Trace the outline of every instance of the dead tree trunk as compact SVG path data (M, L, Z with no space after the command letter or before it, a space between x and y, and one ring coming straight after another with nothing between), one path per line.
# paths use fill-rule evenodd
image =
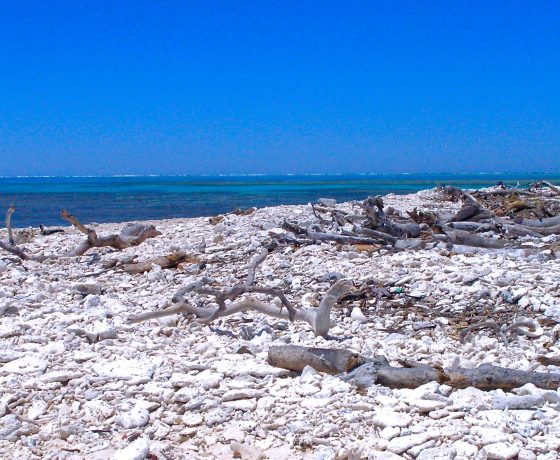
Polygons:
M531 383L539 388L555 390L560 386L560 374L516 370L485 364L473 369L459 368L440 368L404 360L404 367L391 366L383 355L372 358L363 357L345 350L314 348L285 345L270 347L268 359L272 365L294 371L300 371L306 366L310 366L318 371L341 375L344 380L354 381L359 387L364 388L377 384L391 388L414 388L433 381L456 388L474 387L483 390L502 389L506 391Z

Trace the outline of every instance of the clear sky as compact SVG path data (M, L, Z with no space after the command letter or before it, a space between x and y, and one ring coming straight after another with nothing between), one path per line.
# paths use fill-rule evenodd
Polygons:
M560 1L346 1L311 0L283 1L139 1L4 1L0 2L0 175L308 173L395 172L560 171Z

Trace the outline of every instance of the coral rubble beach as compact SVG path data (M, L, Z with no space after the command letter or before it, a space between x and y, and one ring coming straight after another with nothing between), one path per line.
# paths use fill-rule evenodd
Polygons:
M185 313L134 323L129 318L170 307L178 289L203 277L212 278L212 286L231 287L245 280L248 263L271 236L285 234L285 219L304 224L318 222L317 210L308 205L262 208L246 215L231 214L219 219L199 218L150 221L161 234L119 251L109 247L94 247L83 255L41 261L21 260L0 249L0 450L1 458L118 459L242 458L247 459L360 459L441 458L560 459L560 391L527 385L510 391L452 387L435 381L416 388L391 389L378 384L360 389L353 380L305 368L300 374L267 363L269 347L288 344L349 350L364 356L384 355L394 366L406 359L434 366L472 368L488 363L510 369L559 373L560 271L560 234L516 236L517 248L476 248L458 251L445 244L401 250L378 245L323 241L275 247L255 269L254 280L261 286L282 290L296 308L316 308L336 279L345 277L356 287L369 286L371 295L348 296L333 307L328 337L316 336L307 322L273 318L257 312L237 313L203 325ZM385 206L394 208L393 215L416 211L458 213L462 201L444 199L440 190L432 189L409 195L383 197ZM19 245L30 253L64 254L81 243L85 235L69 226L63 232L44 236L35 230ZM130 274L121 264L157 258L181 250L189 257L177 267L166 270L157 265L142 273ZM99 234L118 233L124 224L90 225ZM349 214L357 212L353 203L340 203L335 208ZM193 304L209 298L190 292L185 295ZM482 232L488 239L505 242L504 235ZM8 241L7 231L1 231L0 240Z

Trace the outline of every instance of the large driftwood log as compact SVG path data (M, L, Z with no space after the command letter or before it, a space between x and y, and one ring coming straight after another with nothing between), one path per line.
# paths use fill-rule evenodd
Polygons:
M560 374L523 371L484 364L476 368L440 368L414 363L405 363L407 367L395 367L388 364L386 358L382 357L370 363L366 363L348 374L348 378L355 380L358 385L366 387L372 384L378 384L392 388L414 388L432 381L448 385L454 388L462 388L473 387L483 390L501 389L506 391L523 386L528 383L533 384L539 388L555 390L560 386Z
M518 224L531 227L551 227L555 226L560 225L560 215L554 217L539 219L515 219L515 222Z
M304 367L309 366L320 372L325 372L331 374L335 374L348 372L367 362L358 354L346 350L322 348L305 347L294 345L283 345L281 346L270 346L268 353L268 362L275 367L279 367L294 371L302 371Z
M283 228L297 235L302 235L313 241L330 241L341 244L367 244L371 245L380 244L384 244L384 240L380 238L376 239L357 235L347 235L323 232L319 230L314 226L310 226L306 229L292 222L284 221Z
M553 235L556 234L560 234L560 224L558 225L551 226L531 227L525 227L529 231L535 233L537 233L543 236Z
M86 253L90 248L109 247L119 250L139 245L147 239L157 236L162 234L152 225L148 225L135 223L126 225L119 234L115 234L104 236L98 236L94 230L85 226L76 218L70 214L65 209L61 213L61 217L87 236L86 240L75 248L61 255L55 254L30 254L10 242L13 240L11 225L11 216L15 209L12 205L6 216L6 225L10 241L9 245L0 240L0 248L18 257L23 260L30 260L38 262L43 262L49 259L56 259L62 257L71 257L80 256Z
M516 370L485 364L473 369L459 368L439 368L405 360L402 367L391 366L384 356L368 358L343 350L302 347L291 345L270 347L268 359L271 365L299 372L306 366L310 366L318 371L333 374L341 374L342 379L354 381L359 387L365 388L377 384L391 388L414 388L433 381L456 388L474 387L483 390L503 389L507 391L531 383L539 388L555 390L560 386L560 374Z
M504 241L485 237L467 232L462 230L454 229L441 224L440 228L448 237L451 243L461 245L486 248L491 248L496 249L505 247Z
M453 197L457 199L462 199L463 204L460 210L452 217L451 222L470 221L479 221L494 217L494 213L484 208L480 202L472 195L465 191L453 186L447 186L443 189Z
M331 310L341 296L351 289L351 283L345 280L339 280L324 295L317 309L294 309L293 314L287 309L282 309L282 305L269 304L252 297L248 297L230 304L224 309L217 307L201 307L190 304L184 297L185 292L199 289L205 283L199 282L181 289L171 301L175 304L168 308L129 317L129 323L135 323L181 313L188 313L196 316L198 322L207 323L220 318L247 311L256 311L276 318L297 320L306 322L310 324L316 336L326 336L331 326ZM266 288L260 288L264 294L270 294L270 291L265 291ZM260 293L258 290L248 291Z

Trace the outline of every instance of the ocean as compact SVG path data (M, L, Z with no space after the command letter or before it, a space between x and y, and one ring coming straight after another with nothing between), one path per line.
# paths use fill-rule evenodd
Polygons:
M12 203L17 207L11 221L14 227L37 226L41 224L49 226L67 225L59 216L61 209L66 209L85 223L98 222L113 222L217 215L237 208L262 207L284 204L303 204L314 201L321 197L335 198L339 201L360 200L372 195L392 193L404 194L441 185L454 185L464 188L480 188L494 185L499 181L509 184L525 186L540 179L560 184L560 174L382 174L360 175L208 176L150 176L96 177L0 177L0 214Z

